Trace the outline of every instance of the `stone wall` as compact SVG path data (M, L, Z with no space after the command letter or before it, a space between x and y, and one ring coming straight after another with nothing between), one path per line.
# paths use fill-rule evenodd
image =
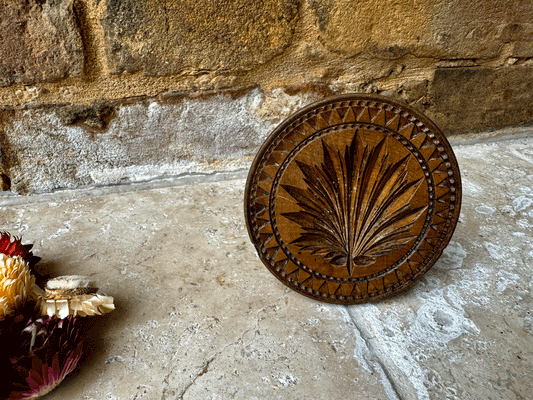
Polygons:
M18 193L33 193L98 184L110 184L183 174L245 168L271 129L296 109L308 103L336 93L373 92L403 100L430 116L446 134L457 134L533 123L533 3L528 0L127 0L0 0L0 136L2 189Z

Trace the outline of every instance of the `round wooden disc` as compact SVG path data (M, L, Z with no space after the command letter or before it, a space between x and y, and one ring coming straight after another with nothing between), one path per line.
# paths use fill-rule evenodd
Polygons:
M271 272L286 285L302 294L321 301L344 304L354 304L388 297L408 288L434 264L450 240L459 216L461 197L460 173L456 159L446 138L431 121L412 108L380 96L363 94L338 96L308 106L290 117L274 130L258 153L249 173L245 196L245 212L249 234L261 259Z

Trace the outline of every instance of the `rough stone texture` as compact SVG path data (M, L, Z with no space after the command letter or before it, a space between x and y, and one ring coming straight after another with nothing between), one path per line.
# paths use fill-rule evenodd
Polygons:
M502 50L502 44L507 41L506 34L516 26L519 27L512 40L520 41L529 40L527 31L533 19L533 8L531 3L526 1L484 0L473 2L468 2L457 0L444 2L440 1L430 0L426 2L431 4L430 33L429 41L434 40L439 48L445 51L443 58L468 58L473 59L492 58L497 57Z
M0 87L11 85L15 83L29 84L52 81L71 76L79 75L83 69L83 54L81 37L78 31L72 6L73 0L49 0L45 1L29 0L22 1L16 0L0 0Z
M435 121L440 126L446 127L446 133L456 133L478 131L485 127L496 129L511 125L518 125L528 121L533 121L533 66L514 66L501 69L479 68L438 68L435 72L434 79L430 87L431 106L428 113Z
M114 73L143 71L149 75L156 75L202 73L212 70L223 72L245 70L266 62L282 52L290 43L297 18L299 0L276 0L261 2L250 0L229 1L225 0L189 0L176 2L171 0L153 0L140 2L135 0L107 0L107 17L102 21L106 37L106 52L111 69Z
M355 1L311 0L310 4L314 11L321 41L329 50L349 56L364 54L374 58L391 59L399 59L409 55L439 59L473 59L498 57L503 43L514 41L531 42L531 21L533 17L533 8L526 2L515 2L487 0L472 2L456 1L424 0L400 1L389 0L377 2L372 0Z
M121 101L97 101L90 105L59 105L31 108L24 110L6 109L0 112L0 188L17 193L47 192L59 189L81 187L91 185L105 185L148 180L160 177L242 169L254 155L273 128L291 114L305 105L334 93L330 88L300 90L276 90L265 92L257 88L234 91L189 94L167 94L148 99ZM478 131L487 126L494 129L533 121L533 66L509 66L499 70L484 68L438 68L432 81L405 83L395 90L381 93L399 99L404 99L434 120L445 134L459 134ZM487 95L487 87L492 89L491 95Z
M341 53L348 56L354 56L364 53L370 53L374 57L389 59L401 58L421 45L421 41L429 32L429 25L427 9L429 1L417 0L410 2L384 1L378 2L367 0L355 2L348 0L339 1L327 0L311 0L310 5L315 12L319 35L322 44L331 51Z
M144 180L165 176L242 169L260 146L274 125L296 109L316 98L313 94L290 96L282 92L274 92L268 96L259 90L251 90L240 94L212 95L207 98L170 96L129 104L96 103L91 106L67 106L20 111L4 111L3 116L3 129L0 124L0 143L3 169L11 182L11 190L20 193L45 192L63 188L73 188L89 185L102 185Z
M25 239L37 241L40 255L45 257L42 270L56 275L66 272L90 274L102 284L101 289L116 299L117 310L106 319L98 330L97 349L86 367L48 398L77 399L194 399L239 398L244 399L299 398L303 388L320 388L317 398L344 398L365 399L365 393L372 393L377 400L386 398L378 375L364 370L354 357L357 338L349 321L342 310L290 296L258 261L248 240L242 217L243 180L219 183L177 187L81 198L49 198L40 204L29 204L0 209L0 226L23 234ZM41 214L39 227L33 224L38 215L30 215L28 207Z
M501 33L500 38L504 43L512 43L512 47L511 56L521 58L529 58L533 57L533 23L510 23L503 28ZM530 13L525 14L529 15Z
M336 93L373 92L407 102L432 118L447 135L533 124L533 2L497 0L466 1L456 0L265 0L181 0L0 0L0 189L28 193L97 184L109 184L176 174L238 169L243 159L252 155L275 124L281 122L295 107Z
M116 299L117 310L99 321L91 354L86 363L46 399L304 399L449 399L453 400L522 399L531 398L530 374L533 367L533 273L531 267L533 260L533 130L523 130L524 139L486 140L476 144L452 142L462 171L464 197L461 218L455 234L440 260L409 292L380 303L347 307L321 304L291 291L271 275L258 259L246 233L242 209L244 179L175 187L160 187L153 183L29 196L0 196L0 228L22 236L25 242L35 242L35 253L42 258L41 271L52 274L88 274L101 283L102 290Z

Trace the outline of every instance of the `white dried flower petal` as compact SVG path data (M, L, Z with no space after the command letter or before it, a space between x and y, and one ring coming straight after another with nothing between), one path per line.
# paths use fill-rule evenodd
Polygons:
M63 300L55 300L56 310L55 314L60 318L62 319L69 315L69 300L65 299Z
M113 298L102 294L96 293L98 289L90 279L82 276L73 275L71 276L64 276L52 279L47 282L45 289L39 296L38 305L42 315L55 316L60 318L64 318L68 315L79 316L83 317L87 316L100 315L110 312L114 309Z
M76 295L67 299L63 299L40 297L38 304L42 315L54 316L54 315L60 318L64 318L68 315L79 316L83 317L87 316L102 315L110 312L115 309L113 297L100 294L86 294L82 295Z
M57 289L62 289L66 290L68 289L93 288L97 288L93 281L91 281L89 277L76 275L67 275L54 278L47 281L46 285L46 289L56 290Z
M32 287L31 292L29 296L33 301L37 301L40 297L44 295L44 291L36 284L34 283Z
M56 313L56 306L55 301L51 302L44 301L41 305L41 314L50 316L54 316Z
M106 296L101 294L96 294L92 295L85 295L79 296L79 298L81 305L79 313L80 316L84 316L101 315L113 311L115 307L113 303L114 299L110 296Z

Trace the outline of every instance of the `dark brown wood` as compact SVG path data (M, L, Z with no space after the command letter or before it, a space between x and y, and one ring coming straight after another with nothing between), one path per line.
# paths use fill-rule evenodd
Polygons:
M257 154L249 174L245 196L245 214L250 237L264 263L275 276L292 289L317 300L343 304L353 304L385 298L406 289L431 268L450 240L459 217L461 198L460 173L454 154L446 138L431 121L410 107L377 95L342 95L310 105L290 117L274 130Z

